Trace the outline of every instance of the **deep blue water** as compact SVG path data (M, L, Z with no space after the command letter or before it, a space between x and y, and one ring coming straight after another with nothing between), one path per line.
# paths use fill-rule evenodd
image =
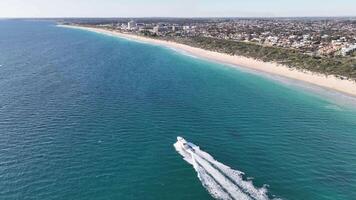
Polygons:
M211 198L200 182L193 168L184 161L172 146L178 135L182 135L225 164L246 173L246 177L252 177L256 188L268 183L269 195L292 200L335 200L356 199L356 110L353 106L336 103L328 98L251 73L183 55L165 48L120 39L85 31L57 27L51 22L0 20L0 199L118 199L122 200L139 199L189 199L202 200Z

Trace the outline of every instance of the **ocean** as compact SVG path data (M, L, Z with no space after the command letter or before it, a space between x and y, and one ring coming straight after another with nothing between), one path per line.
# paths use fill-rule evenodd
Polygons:
M103 35L86 31L58 27L51 21L0 20L0 199L47 199L104 200L108 199L131 200L151 199L188 200L204 200L213 198L230 199L347 200L356 199L356 108L349 98L343 98L341 94L326 92L314 92L310 89L246 70L204 60L182 54L171 49ZM186 162L174 146L179 135L201 148L196 153L195 165ZM258 196L253 191L260 191L263 195Z

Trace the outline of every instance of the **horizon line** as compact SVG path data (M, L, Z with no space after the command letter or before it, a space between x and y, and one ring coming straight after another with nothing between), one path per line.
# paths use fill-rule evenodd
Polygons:
M249 19L258 18L356 18L356 15L352 16L353 15L337 15L333 16L331 15L329 16L208 16L201 16L203 17L196 16L192 17L186 16L145 16L138 17L132 16L125 16L117 17L119 16L105 17L75 17L0 17L0 19L125 19L132 18L136 19L153 18L162 18L183 19L207 19L212 18L219 19L244 18L244 19L249 18Z

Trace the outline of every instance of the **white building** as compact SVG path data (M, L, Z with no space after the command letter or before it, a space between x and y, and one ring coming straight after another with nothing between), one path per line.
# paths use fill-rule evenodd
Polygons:
M183 30L188 30L192 27L189 26L183 26Z
M167 27L158 25L153 28L153 33L159 34L160 33L167 31Z
M154 33L158 34L160 30L160 26L158 25L154 27L153 28L153 33Z
M178 26L174 25L171 27L172 31L179 31L183 30L183 27L182 26Z
M341 49L341 54L344 56L351 54L351 53L356 51L356 44L352 45L348 47L345 47Z
M137 25L135 21L129 21L127 25L127 28L131 30L136 28Z

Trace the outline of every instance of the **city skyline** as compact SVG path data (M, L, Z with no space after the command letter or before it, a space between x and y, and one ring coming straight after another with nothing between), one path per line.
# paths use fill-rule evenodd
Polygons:
M356 10L356 2L351 0L341 0L337 2L332 0L318 0L310 1L304 0L296 1L288 0L284 1L278 0L265 1L259 0L241 1L223 0L218 2L210 0L197 0L193 1L185 0L171 0L167 1L159 0L152 0L148 2L141 0L104 0L99 3L92 0L85 1L81 0L74 2L67 0L54 0L50 2L42 0L2 0L0 3L0 18L21 18L72 17L296 17L355 16Z

